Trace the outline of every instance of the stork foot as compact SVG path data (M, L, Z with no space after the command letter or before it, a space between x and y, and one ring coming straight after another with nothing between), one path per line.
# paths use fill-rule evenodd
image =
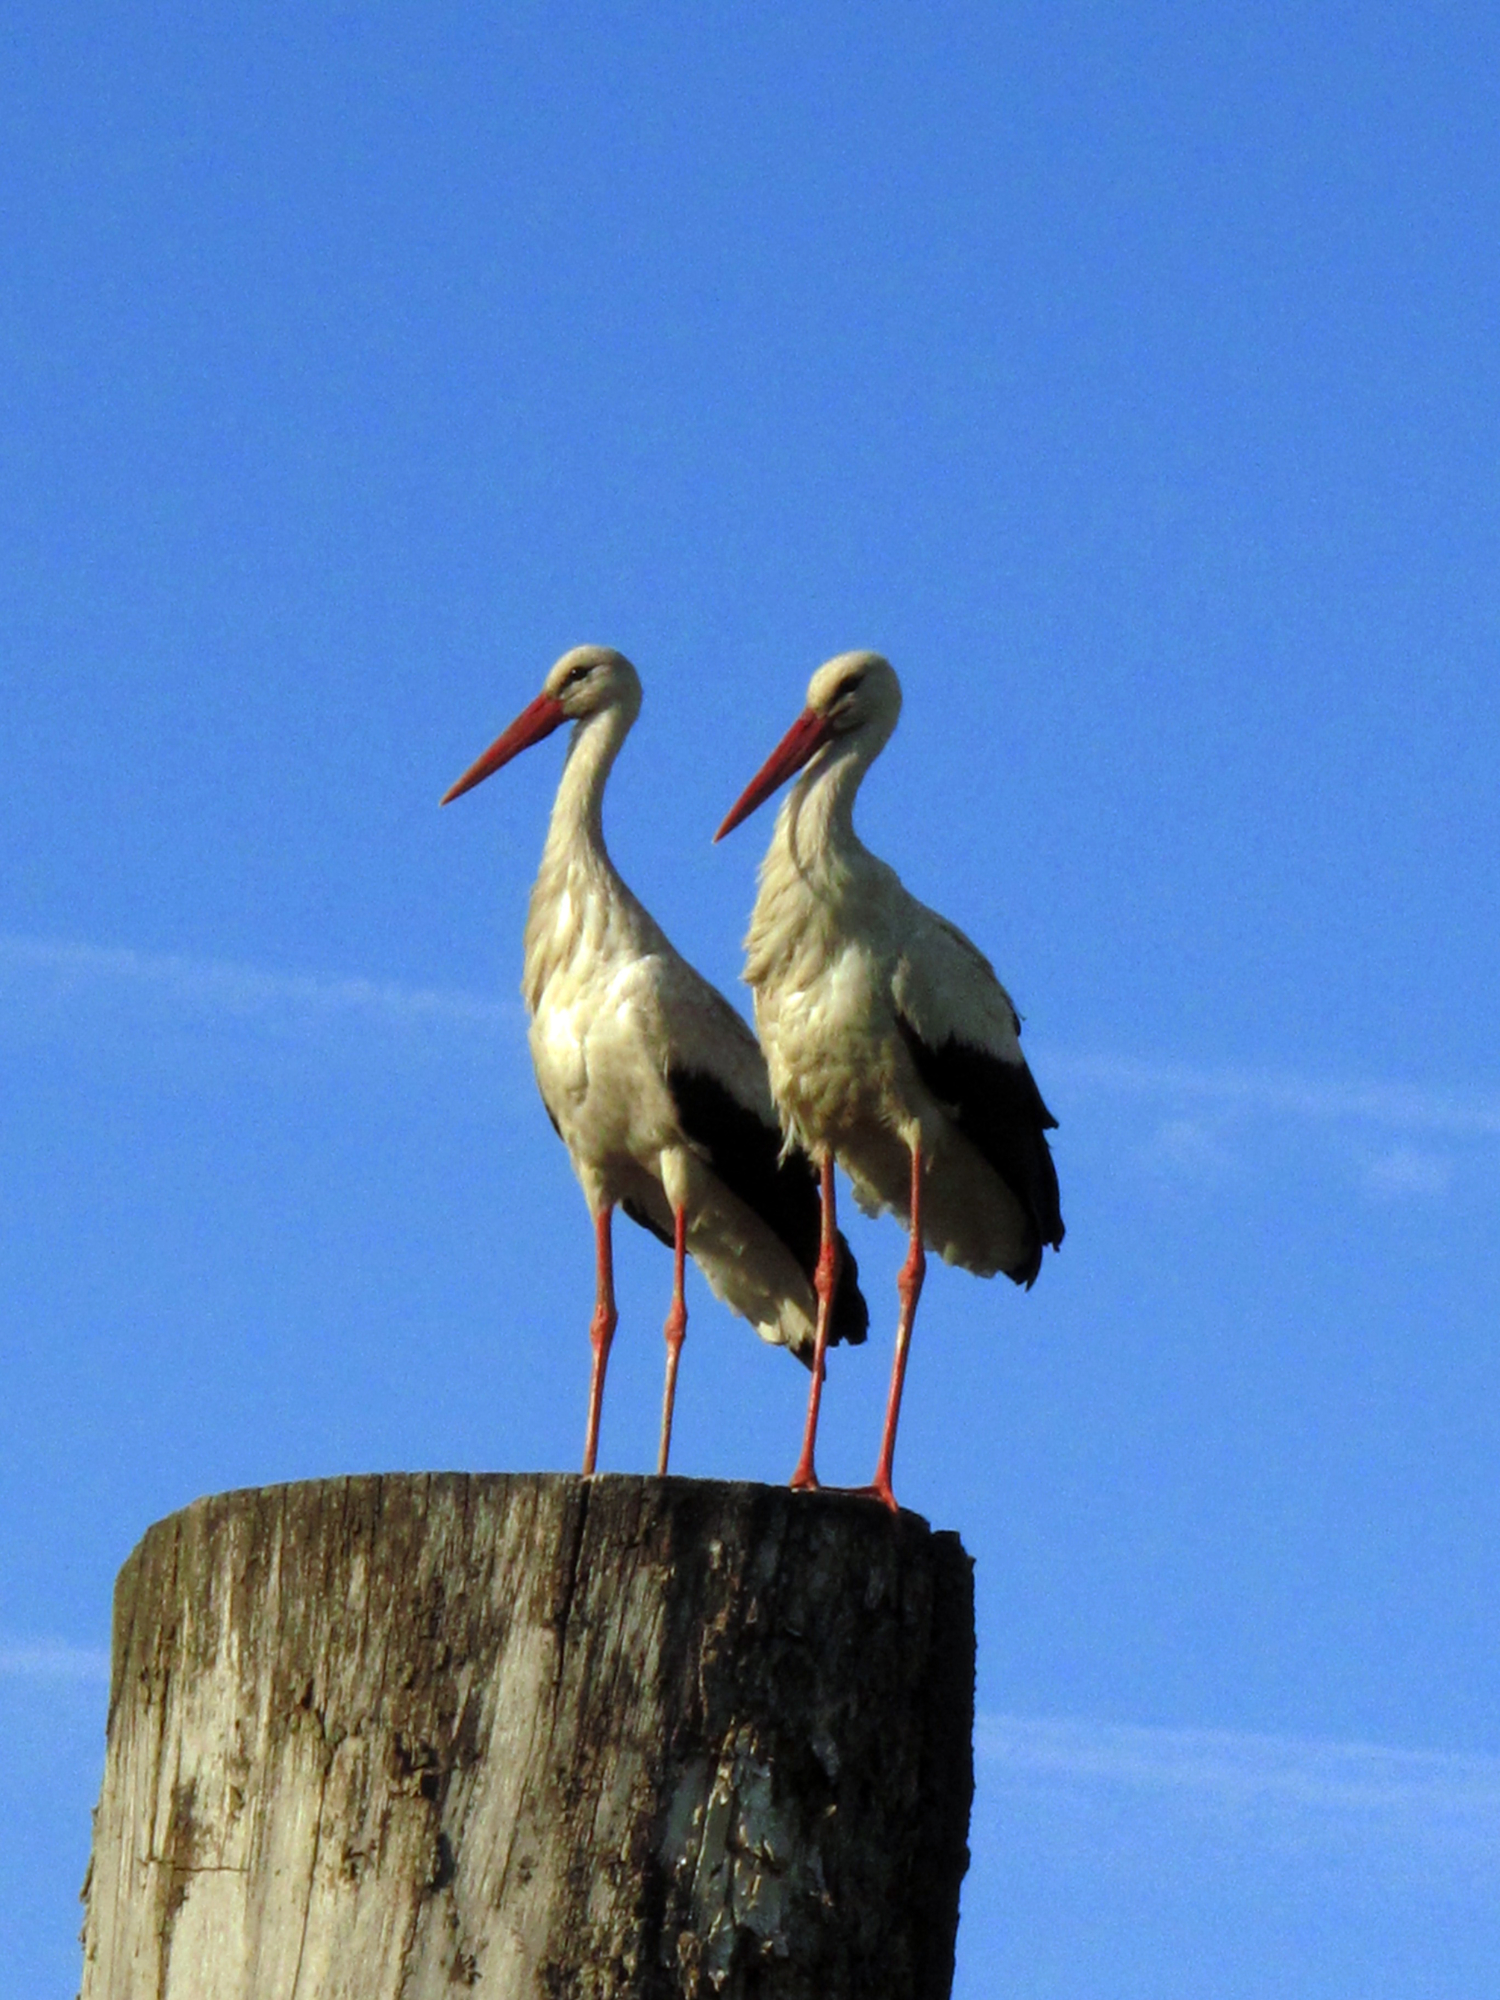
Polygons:
M866 1497L881 1501L894 1515L902 1511L888 1479L878 1478L870 1484L856 1488L841 1489L856 1497Z
M805 1456L799 1463L789 1482L790 1488L795 1491L824 1491L810 1458Z

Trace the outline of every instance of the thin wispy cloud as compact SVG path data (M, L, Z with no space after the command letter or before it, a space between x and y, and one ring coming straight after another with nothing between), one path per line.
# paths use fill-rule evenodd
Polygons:
M1453 1177L1453 1163L1444 1156L1403 1144L1378 1154L1365 1164L1365 1182L1368 1192L1381 1200L1398 1200L1439 1196L1447 1192Z
M1139 1151L1140 1163L1149 1170L1172 1175L1186 1174L1199 1181L1215 1181L1238 1168L1241 1162L1210 1125L1199 1119L1177 1117L1161 1121L1148 1142Z
M351 976L278 971L228 961L22 936L0 936L0 1013L44 1015L53 1027L100 1008L195 1025L233 1023L281 1040L327 1036L343 1027L385 1030L424 1038L517 1036L524 1022L520 999ZM1048 1046L1040 1057L1051 1088L1088 1097L1112 1096L1149 1100L1161 1116L1151 1151L1159 1163L1219 1173L1235 1165L1235 1154L1212 1115L1246 1114L1380 1128L1397 1134L1500 1138L1500 1098L1389 1082L1335 1082L1233 1068L1207 1070L1122 1056L1079 1055ZM1397 1148L1371 1162L1366 1179L1371 1192L1401 1194L1440 1193L1448 1168L1435 1153Z
M1379 1862L1401 1870L1454 1870L1464 1876L1500 1863L1500 1757L1403 1750L1369 1745L1200 1729L1172 1729L991 1714L978 1718L975 1749L983 1786L1018 1807L1051 1812L1068 1821L1073 1839L1162 1841L1164 1851L1187 1836L1211 1836L1218 1844Z
M0 1679L50 1683L107 1683L111 1674L108 1651L56 1641L44 1640L24 1642L0 1642Z
M1500 1100L1489 1094L1438 1090L1408 1084L1385 1082L1328 1082L1291 1075L1231 1068L1209 1070L1119 1057L1073 1055L1049 1046L1045 1056L1046 1075L1055 1090L1066 1084L1080 1092L1099 1092L1275 1114L1322 1122L1352 1122L1398 1130L1500 1138Z
M35 1004L40 998L60 1010L112 1000L137 1001L179 1018L240 1022L283 1034L357 1023L393 1030L513 1032L522 1020L520 1001L481 997L460 990L418 987L366 978L273 971L231 962L70 942L0 936L0 1002Z

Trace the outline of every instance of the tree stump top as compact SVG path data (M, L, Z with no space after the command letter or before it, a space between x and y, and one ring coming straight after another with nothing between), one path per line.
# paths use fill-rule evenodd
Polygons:
M972 1779L972 1568L957 1539L856 1497L682 1479L445 1474L371 1476L253 1489L202 1500L148 1530L117 1581L107 1766L87 1895L83 2000L415 2000L467 1986L518 2000L659 2000L696 1994L779 2000L941 2000L949 1991Z

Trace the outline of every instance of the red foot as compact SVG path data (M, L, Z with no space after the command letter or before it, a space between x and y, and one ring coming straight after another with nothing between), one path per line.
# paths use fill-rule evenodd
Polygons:
M824 1490L811 1463L805 1461L800 1463L794 1472L789 1483L792 1490L801 1491L820 1491Z
M901 1510L889 1481L878 1478L875 1482L862 1487L843 1489L856 1497L868 1497L880 1501L894 1514L898 1514Z

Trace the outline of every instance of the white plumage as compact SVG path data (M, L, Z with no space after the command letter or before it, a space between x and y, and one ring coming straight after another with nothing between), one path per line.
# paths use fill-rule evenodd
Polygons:
M687 1317L681 1291L683 1254L692 1255L716 1295L751 1322L762 1336L812 1361L818 1304L812 1281L821 1228L816 1183L806 1160L784 1159L763 1060L750 1029L727 1001L680 956L616 871L605 847L601 805L608 772L640 708L641 684L632 663L610 648L587 646L565 653L547 676L542 692L444 797L455 798L567 721L575 725L527 915L522 991L530 1018L529 1043L544 1105L571 1158L597 1227L598 1279L585 1472L593 1471L605 1366L615 1323L610 1227L615 1206L677 1250L659 1467L667 1469L677 1358ZM865 1311L853 1270L836 1303L832 1338L863 1339Z
M853 806L862 777L896 726L902 699L895 671L879 654L854 652L830 660L813 676L803 713L732 810L716 838L731 830L790 776L803 772L780 808L747 938L746 977L754 990L756 1023L778 1111L788 1134L821 1163L835 1156L848 1172L861 1207L897 1213L913 1234L903 1281L896 1367L874 1491L894 1506L889 1474L911 1323L925 1267L923 1245L983 1276L1001 1271L1029 1288L1039 1271L1043 1246L1063 1241L1057 1182L1045 1134L1053 1124L1021 1052L1017 1011L987 960L960 931L907 892L893 871L864 847L853 829ZM796 1484L816 1484L812 1463L819 1384L816 1361L808 1431Z

